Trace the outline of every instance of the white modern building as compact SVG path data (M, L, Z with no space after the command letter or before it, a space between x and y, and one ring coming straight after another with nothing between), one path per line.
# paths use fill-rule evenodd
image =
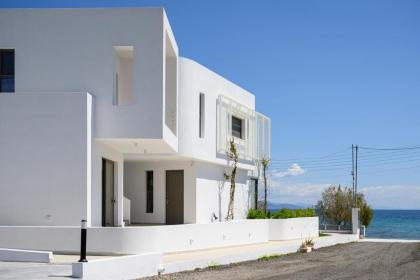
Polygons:
M205 224L224 220L227 212L230 185L224 178L224 172L229 170L230 163L226 155L230 138L235 140L240 157L235 198L235 218L244 218L249 208L254 207L255 181L258 177L257 163L261 158L270 156L270 119L255 111L255 96L196 62L178 55L178 47L164 10L160 8L121 9L0 9L0 226L80 226L80 219L86 219L91 227L116 227L157 224Z

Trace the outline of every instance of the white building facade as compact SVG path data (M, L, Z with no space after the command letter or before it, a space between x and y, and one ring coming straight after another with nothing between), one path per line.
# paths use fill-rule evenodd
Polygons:
M227 212L230 183L224 179L224 172L230 172L230 162L226 154L230 140L234 139L239 152L239 159L235 200L235 218L245 218L248 209L255 206L255 181L258 177L257 163L261 158L270 156L270 119L255 111L255 96L199 64L178 55L178 47L164 10L160 8L131 8L124 9L0 9L0 192L0 226L79 226L81 219L86 219L90 226L99 227L103 226L118 227L126 225L208 223L224 220Z

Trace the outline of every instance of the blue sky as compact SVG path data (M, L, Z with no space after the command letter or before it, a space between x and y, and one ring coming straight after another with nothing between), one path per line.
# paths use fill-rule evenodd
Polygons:
M166 10L182 56L192 58L255 94L257 99L257 110L272 117L272 186L270 194L274 202L313 204L323 188L330 184L350 185L351 180L350 173L351 143L369 147L392 147L420 145L420 1L365 1L203 1L94 1L90 0L78 1L38 1L0 0L0 7L85 7L128 6L163 6ZM361 150L359 188L365 192L369 202L376 208L420 208L420 150L397 152L376 152ZM333 153L338 153L326 158L318 158Z

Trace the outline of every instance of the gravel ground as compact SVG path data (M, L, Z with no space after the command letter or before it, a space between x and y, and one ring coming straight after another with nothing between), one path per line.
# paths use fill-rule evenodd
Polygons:
M262 279L266 280L283 279L308 279L312 280L323 279L378 279L382 280L395 279L406 279L413 280L420 279L420 243L386 243L365 242L361 243L353 243L322 248L308 254L298 253L271 259L266 261L254 261L200 270L148 278L146 279L159 279L170 280L195 279L203 280L210 279L214 280L237 279Z

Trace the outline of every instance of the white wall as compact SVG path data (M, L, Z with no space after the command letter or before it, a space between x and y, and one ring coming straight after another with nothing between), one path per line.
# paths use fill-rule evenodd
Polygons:
M37 94L0 94L0 225L79 225L81 219L90 219L90 166L91 162L90 149L90 132L91 128L90 119L92 98L88 93L39 93Z
M301 218L279 219L270 219L268 224L269 228L269 240L284 240L314 238L319 236L319 217L303 217Z
M168 252L194 250L216 247L264 242L268 241L268 228L266 220L243 220L218 223L204 224L169 225L159 226L128 227L120 228L116 227L96 228L89 228L87 234L87 250L91 253L109 253L132 254L155 252ZM80 228L76 227L71 228L67 227L0 227L0 247L4 247L16 249L49 250L56 252L80 252Z
M195 207L196 203L195 194L196 190L195 185L195 164L191 161L160 161L156 162L124 162L124 195L131 200L131 223L166 223L166 188L166 170L184 170L184 223L196 223L195 215L196 211ZM146 213L146 171L154 171L154 213Z
M175 225L128 227L121 228L115 227L100 228L96 227L88 228L87 239L87 250L91 253L110 253L135 254L153 252L168 252L194 250L209 248L266 242L270 240L279 240L275 235L277 230L284 238L280 240L296 240L302 242L301 232L293 229L306 220L308 228L314 222L307 219L315 220L319 218L309 218L285 219L289 226L282 226L280 220L240 220L218 223ZM80 248L80 228L76 227L4 227L0 226L0 247L17 249L48 250L56 252L78 252ZM316 238L315 244L317 248L323 242L330 238ZM358 240L358 235L345 234L340 236L356 237ZM317 235L319 231L314 231L313 238ZM277 224L273 228L270 224Z
M179 60L179 109L179 122L180 128L178 136L179 138L179 154L186 156L190 156L204 161L208 161L222 165L226 165L226 159L216 154L216 118L217 114L216 107L216 101L219 95L224 95L252 109L255 109L255 98L252 94L192 60L180 57ZM205 138L199 139L199 97L200 93L204 93L205 97ZM241 166L249 169L253 168L252 162L248 162Z
M224 179L224 171L230 172L230 168L217 165L200 162L196 162L196 188L197 206L196 223L207 223L212 222L213 213L218 217L218 221L224 221L226 217L228 208L230 188L230 182ZM246 218L247 212L250 206L251 192L250 194L247 172L246 170L238 169L237 171L235 195L234 200L234 211L235 219L241 219Z
M164 93L164 67L165 63L164 34L169 33L172 40L174 39L163 8L115 8L111 9L0 9L0 48L15 48L16 92L51 91L74 91L89 92L95 97L94 120L95 124L94 135L98 138L148 138L159 139L163 137ZM115 106L113 102L114 96L116 60L113 46L134 46L133 69L133 81L134 101L132 106ZM176 42L172 41L175 51L178 52Z

